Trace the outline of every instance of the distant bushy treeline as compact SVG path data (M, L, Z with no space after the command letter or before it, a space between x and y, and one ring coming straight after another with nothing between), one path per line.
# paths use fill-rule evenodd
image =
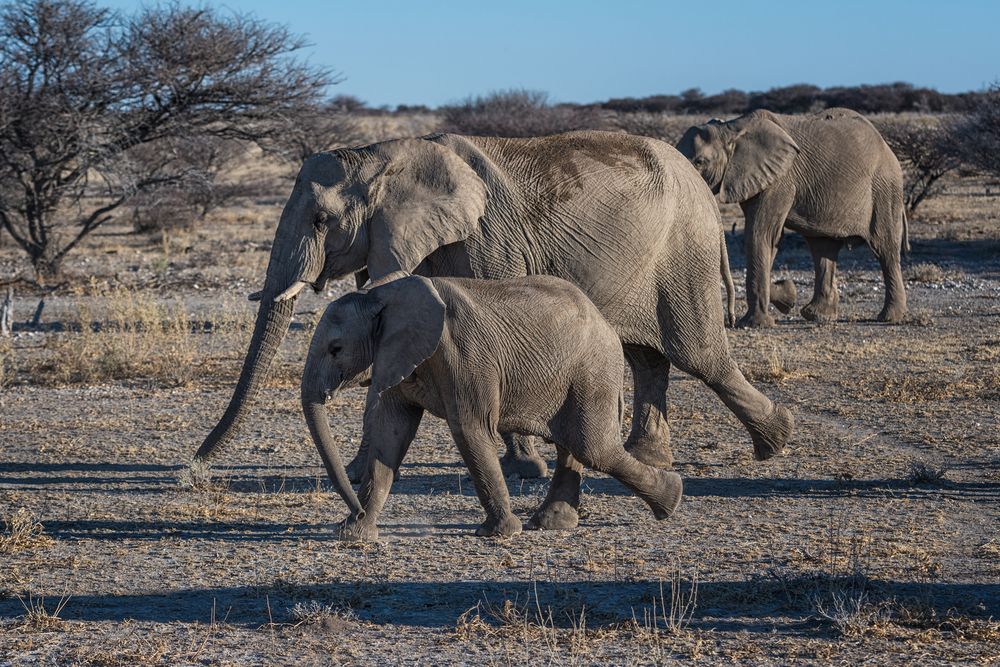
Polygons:
M698 89L691 89L676 95L657 95L641 98L616 98L600 104L603 108L624 112L644 111L661 113L738 115L755 109L765 108L778 113L801 113L833 107L846 107L865 113L894 113L916 111L942 113L960 113L970 111L982 95L974 92L948 94L929 88L919 88L907 83L899 82L890 84L847 86L823 88L814 85L802 84L773 88L767 91L753 92L731 89L712 95L705 95Z

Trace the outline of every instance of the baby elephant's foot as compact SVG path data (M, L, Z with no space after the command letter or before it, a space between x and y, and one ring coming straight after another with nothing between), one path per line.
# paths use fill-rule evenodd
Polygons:
M569 530L577 527L579 520L578 510L565 501L559 500L539 507L529 521L529 528L536 530Z
M376 526L363 521L357 521L349 519L341 524L339 535L340 540L346 542L372 542L377 540L379 532Z
M507 454L502 457L500 461L502 470L505 476L517 476L523 479L528 479L543 478L547 476L548 472L547 462L541 457L537 455L532 456L518 457Z
M781 452L789 439L794 425L794 419L790 411L781 406L775 406L771 414L762 424L750 426L752 442L753 441L755 458L760 461L766 460Z
M659 492L647 499L656 519L663 520L672 515L681 501L683 490L683 483L681 478L677 473L670 471L659 471L660 478Z
M514 515L508 515L501 519L490 517L476 530L476 535L482 537L509 537L522 532L522 524Z

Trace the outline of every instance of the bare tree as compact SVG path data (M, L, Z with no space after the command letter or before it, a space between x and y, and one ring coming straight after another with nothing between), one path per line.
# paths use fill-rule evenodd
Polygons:
M961 166L962 161L955 142L955 130L956 118L952 116L921 116L874 118L875 122L884 138L899 159L904 170L904 194L907 211L912 214L923 202L939 193L942 188L941 179Z
M990 86L989 91L980 98L976 106L956 128L957 143L963 159L968 165L985 173L995 176L1000 176L1000 82Z
M0 7L0 223L27 254L40 281L56 276L66 255L135 194L192 178L192 166L179 159L171 143L211 136L263 142L281 135L301 108L315 104L331 79L329 73L300 63L291 57L305 43L285 30L247 16L223 14L211 9L191 9L172 4L144 10L127 18L83 0L16 0Z
M307 107L300 110L294 118L289 118L289 129L270 149L296 161L301 161L315 153L340 147L354 145L365 142L365 135L362 125L356 115L365 104L349 96L338 96L324 104Z

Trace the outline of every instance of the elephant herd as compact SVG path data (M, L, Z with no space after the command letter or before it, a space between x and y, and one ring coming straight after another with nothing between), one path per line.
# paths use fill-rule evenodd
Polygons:
M673 513L682 495L681 478L674 472L666 413L670 365L705 382L744 425L759 461L781 452L793 430L793 416L750 385L731 355L719 285L720 275L727 284L729 321L735 320L732 283L717 200L740 203L746 217L747 311L740 326L772 326L767 304L779 301L768 283L777 245L785 225L805 236L816 266L814 296L801 314L812 321L837 317L836 254L842 245L864 240L878 257L887 285L881 320L898 322L907 312L898 256L907 243L899 163L873 126L855 111L833 109L809 116L783 116L764 111L690 128L675 148L660 141L628 134L590 131L523 139L438 134L322 153L305 160L279 221L262 290L249 298L260 301L254 332L230 404L195 456L206 460L237 433L288 329L297 293L308 286L320 293L330 279L356 274L360 289L331 303L315 329L300 387L304 416L332 483L352 512L340 531L343 539L374 539L377 517L425 410L446 420L487 515L478 535L512 535L522 526L512 513L504 473L543 475L548 466L535 450L533 437L554 443L559 456L547 496L528 524L533 528L564 529L577 525L582 465L610 474L631 489L662 519ZM332 440L325 402L332 391L368 385L361 450L346 466ZM627 360L635 380L631 432L622 444L623 370Z

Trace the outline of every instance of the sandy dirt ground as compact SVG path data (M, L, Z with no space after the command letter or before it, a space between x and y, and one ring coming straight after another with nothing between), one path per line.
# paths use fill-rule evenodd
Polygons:
M912 321L896 326L875 323L883 289L876 263L865 247L842 253L840 321L822 326L784 315L774 330L729 332L736 357L754 384L795 412L796 432L783 456L755 463L748 435L706 386L678 372L671 379L670 423L677 470L685 480L685 498L676 514L663 523L616 481L588 472L580 527L567 532L526 532L506 541L474 537L482 511L443 421L425 419L383 513L379 543L351 546L335 539L344 504L327 484L299 412L297 378L315 314L348 283L336 284L329 295L304 295L276 372L243 433L215 462L210 481L189 475L186 464L224 407L244 352L253 308L241 299L260 282L280 201L249 202L202 229L152 244L112 226L69 262L70 284L48 297L40 331L21 326L6 351L0 390L0 514L9 524L0 542L0 664L665 664L998 664L1000 658L1000 201L982 181L955 181L911 223L912 254L906 261ZM89 380L59 375L59 368L85 369L94 345L125 334L119 331L73 332L72 319L101 321L116 284L182 310L191 331L137 349L166 363ZM778 257L776 275L796 279L802 305L811 291L812 268L802 239L789 233ZM335 435L348 456L360 441L361 392L339 396L331 409ZM545 493L546 480L508 479L515 511L526 520ZM738 284L743 276L738 209L726 208L726 225L738 223L730 247ZM0 268L8 277L23 268L9 243L0 249ZM31 313L39 294L18 285L18 321Z

